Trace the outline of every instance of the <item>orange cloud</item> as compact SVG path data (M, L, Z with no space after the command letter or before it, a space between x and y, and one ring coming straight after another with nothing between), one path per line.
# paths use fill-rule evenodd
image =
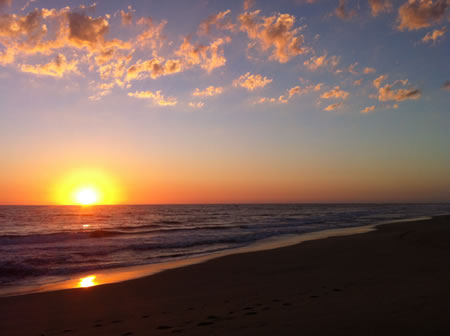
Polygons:
M381 75L374 80L373 81L373 85L378 89L380 88L381 82L387 79L388 77L388 75L386 74L382 75Z
M445 81L441 88L444 90L450 91L450 81L446 81L446 83Z
M252 91L256 89L257 88L261 88L272 82L272 79L268 79L267 77L263 77L259 74L255 75L250 74L250 72L247 72L247 73L241 76L237 79L233 81L233 86L239 86L245 88L250 91Z
M10 64L14 62L16 53L14 49L12 48L6 48L4 51L0 52L0 65L4 66Z
M155 49L162 47L164 42L165 38L162 32L167 22L166 20L162 20L157 26L154 25L152 19L147 17L143 17L137 21L137 25L141 25L147 28L136 37L137 45L143 47L149 46L150 48Z
M431 25L441 21L445 14L446 10L449 6L450 2L446 0L410 0L399 7L397 19L399 23L397 28L400 30L415 30L431 26Z
M235 26L231 21L231 20L228 16L231 12L231 10L227 10L225 11L217 13L219 14L209 16L207 19L202 22L201 23L199 27L199 34L201 34L206 35L210 33L211 26L215 26L217 29L234 31L235 30Z
M335 88L329 91L323 93L320 97L324 99L334 99L332 98L339 99L347 99L349 95L349 93L343 90L341 90L339 86L336 86Z
M348 20L352 18L352 17L356 15L356 11L355 10L347 11L346 6L346 0L339 0L339 4L335 11L336 16L344 20Z
M144 61L138 60L135 65L130 66L127 70L125 79L126 81L137 80L143 79L149 76L153 79L159 78L159 77L172 74L177 73L182 71L182 66L180 60L167 60L164 64L164 60L162 57L158 57L148 60Z
M352 64L348 67L348 72L349 72L354 75L358 75L359 74L355 69L358 64L358 62L356 62Z
M260 104L265 103L275 103L277 100L274 98L262 97L258 99L256 103Z
M343 103L335 103L330 105L329 105L324 108L323 110L326 111L331 111L342 107L343 105Z
M35 42L42 38L47 32L47 26L42 24L42 20L44 16L44 12L40 10L36 9L26 15L22 16L13 14L8 14L0 16L0 37L13 38L18 38L22 37L26 38L27 42L30 43Z
M103 80L110 79L114 79L117 83L121 82L121 78L122 79L126 72L126 68L132 58L132 52L127 55L122 55L113 53L114 57L109 58L109 56L104 57L103 58L101 54L95 58L98 68L97 70L100 76ZM120 86L125 86L122 84L117 84Z
M78 73L77 65L78 61L74 60L68 63L66 57L62 54L58 54L53 61L46 64L36 64L38 65L23 64L20 68L22 72L32 73L38 75L48 76L61 78L68 73Z
M121 19L122 24L124 25L128 25L132 24L133 18L133 13L135 12L130 5L129 7L128 5L128 12L126 12L123 10L120 11Z
M360 111L360 113L365 114L372 112L375 110L375 106L373 105L371 106L369 106Z
M309 93L313 91L317 92L321 90L323 83L319 83L315 85L313 84L308 85L305 87L296 86L291 88L287 90L285 94L278 97L278 99L265 97L260 98L257 102L258 103L263 103L268 102L273 103L278 101L280 103L287 104L293 97ZM303 83L306 82L301 79L302 83Z
M188 105L190 107L198 109L203 107L204 106L204 102L189 102Z
M362 83L363 79L358 79L360 80L355 80L353 83L354 86L360 86Z
M304 64L310 71L314 71L320 69L318 68L323 68L328 67L331 71L335 69L339 63L339 58L335 56L332 56L328 59L326 53L325 55L319 56L313 56L309 59L305 61L304 60Z
M155 103L158 105L163 106L175 106L177 103L177 99L174 97L168 97L167 99L162 95L160 90L159 90L154 93L150 91L137 91L133 93L132 92L128 93L128 96L133 97L140 99L151 99Z
M222 93L223 91L223 87L218 87L210 86L208 87L202 91L198 88L196 88L192 95L198 97L208 97L218 95Z
M253 7L254 4L254 0L244 0L243 6L244 10L244 11L248 11L251 7Z
M439 38L444 36L447 30L445 26L443 28L434 30L432 32L428 32L422 39L422 42L425 43L430 42L435 43Z
M240 24L240 30L246 32L249 38L258 42L262 50L265 51L272 49L272 53L269 59L284 63L288 62L291 58L309 51L309 49L302 46L305 38L300 33L301 28L293 28L295 21L295 16L288 14L279 14L269 17L259 17L260 10L252 12L246 12L238 17Z
M93 18L84 14L80 13L68 13L69 35L69 40L74 44L79 47L86 47L92 50L97 49L99 45L105 44L105 36L109 29L109 25L108 20L102 17Z
M369 0L369 4L371 9L372 16L376 16L381 13L384 12L391 12L393 7L391 1L392 0Z
M391 84L386 84L384 87L380 87L378 91L378 100L383 102L388 101L395 101L400 102L409 99L413 99L415 100L421 98L421 91L418 89L393 89L394 86L398 84L406 86L409 80L398 80Z
M210 72L216 68L224 66L227 60L225 59L222 45L231 42L231 38L218 38L209 44L211 45L207 46L200 44L191 44L190 37L186 37L175 54L183 59L183 65L187 68L197 65L209 72Z
M364 74L368 74L375 73L376 71L376 69L374 68L369 67L365 67L363 71Z

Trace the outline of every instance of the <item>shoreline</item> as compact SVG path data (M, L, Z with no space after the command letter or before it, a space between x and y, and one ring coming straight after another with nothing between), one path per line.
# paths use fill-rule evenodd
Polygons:
M80 280L86 277L90 277L95 276L95 286L122 282L151 276L165 271L189 266L232 255L277 249L300 244L304 242L342 236L356 235L370 232L374 230L379 226L404 222L412 222L424 220L428 220L434 217L449 215L447 214L441 214L430 217L426 216L409 218L396 220L390 220L361 226L357 226L308 232L294 235L286 235L271 237L256 241L246 246L221 251L205 255L161 263L121 267L80 273L75 274L68 276L66 280L50 282L42 285L31 285L5 286L8 288L0 288L0 297L6 297L17 296L79 288Z
M230 255L201 263L169 270L147 277L94 287L38 293L0 298L0 329L7 336L38 335L106 335L110 336L165 335L176 333L188 335L296 335L300 333L306 335L447 335L450 330L450 289L448 285L450 278L449 260L450 216L439 216L427 220L380 225L376 229L367 233L327 238L276 249Z

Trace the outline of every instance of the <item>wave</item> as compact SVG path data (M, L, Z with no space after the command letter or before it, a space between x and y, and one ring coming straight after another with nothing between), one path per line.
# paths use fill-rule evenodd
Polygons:
M142 235L165 233L171 233L187 231L189 232L193 231L226 230L236 228L235 226L211 226L171 228L164 228L160 226L150 225L145 225L141 226L135 226L121 227L120 230L97 230L77 232L60 232L45 234L19 235L0 235L0 245L33 244L41 244L61 242L72 240L99 238L105 238L119 236ZM144 228L154 228L153 230L135 231Z

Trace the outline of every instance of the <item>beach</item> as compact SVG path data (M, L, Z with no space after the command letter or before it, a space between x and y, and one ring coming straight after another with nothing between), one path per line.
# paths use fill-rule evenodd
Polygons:
M166 271L148 277L117 283L91 287L0 298L0 329L2 335L165 335L169 334L200 335L448 335L450 331L450 267L450 216L439 216L427 220L381 225L373 232L308 241L289 247L226 256L198 264Z

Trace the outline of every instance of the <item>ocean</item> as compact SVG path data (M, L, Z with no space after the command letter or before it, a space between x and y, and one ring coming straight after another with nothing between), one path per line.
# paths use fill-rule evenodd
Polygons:
M450 204L289 204L231 205L123 205L83 207L77 206L0 206L0 287L38 285L64 280L77 274L114 268L161 263L207 255L226 250L248 246L264 239L338 228L346 228L419 217L450 213Z

